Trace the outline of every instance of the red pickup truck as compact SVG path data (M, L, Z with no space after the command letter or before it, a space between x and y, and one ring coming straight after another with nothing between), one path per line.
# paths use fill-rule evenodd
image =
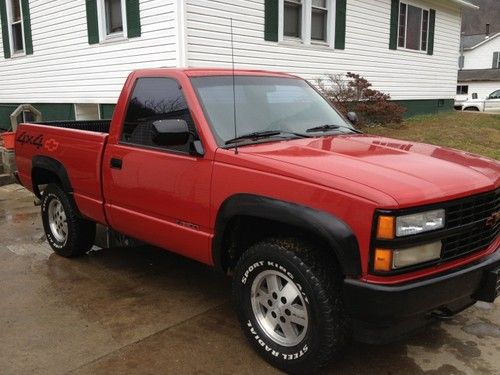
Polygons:
M126 81L111 121L83 121L21 124L17 131L15 149L19 181L41 199L42 217L47 239L55 252L68 258L86 253L94 242L96 222L128 236L183 255L233 275L233 298L243 330L256 350L273 365L288 372L310 372L325 364L349 337L372 343L391 340L431 322L447 318L478 301L494 301L500 290L500 163L484 157L440 147L362 134L307 82L295 76L269 72L214 69L153 69L133 72Z

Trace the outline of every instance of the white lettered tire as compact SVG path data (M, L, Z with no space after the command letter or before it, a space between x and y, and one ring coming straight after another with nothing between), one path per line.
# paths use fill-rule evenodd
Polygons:
M243 330L251 344L264 359L274 366L289 373L313 373L326 364L344 344L348 325L345 317L341 295L340 278L334 262L325 262L320 251L310 244L294 239L270 239L252 246L241 258L236 267L233 282L233 300Z
M89 251L94 244L96 229L95 223L85 219L80 216L73 200L61 187L55 184L49 184L42 194L41 211L42 220L47 240L55 252L59 255L66 257L74 257L82 255Z

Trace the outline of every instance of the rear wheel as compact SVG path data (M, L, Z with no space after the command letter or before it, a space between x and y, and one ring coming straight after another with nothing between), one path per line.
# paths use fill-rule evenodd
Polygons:
M261 242L251 247L241 258L236 267L233 282L233 299L243 329L250 342L263 358L276 367L289 373L312 373L329 361L335 352L341 349L346 339L348 323L344 313L340 285L341 278L334 264L328 264L315 247L297 240L282 240L274 239Z
M96 226L94 222L84 219L79 215L74 201L59 186L54 184L50 184L46 188L43 193L41 205L42 220L47 240L55 252L60 255L66 257L75 257L84 254L90 250L94 243L96 230Z

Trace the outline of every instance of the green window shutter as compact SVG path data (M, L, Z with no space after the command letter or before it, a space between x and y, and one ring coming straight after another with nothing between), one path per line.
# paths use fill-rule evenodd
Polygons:
M278 41L278 34L279 12L279 0L265 0L265 16L264 23L265 21L264 30L264 40L276 42Z
M335 27L335 35L334 48L337 49L341 49L341 50L345 49L346 31L346 0L337 0L336 3Z
M29 0L22 0L21 4L22 8L23 20L24 33L25 45L25 52L28 56L29 55L33 54L33 48L32 33L31 26L30 13Z
M390 29L390 34L389 49L394 50L396 50L398 45L398 35L399 13L399 7L400 3L399 0L392 0L391 5Z
M435 26L435 22L436 12L434 9L430 9L429 18L429 24L428 43L427 54L429 55L433 55L434 49L434 44Z
M500 52L494 52L493 55L493 59L492 68L495 69L499 69L500 67L499 62L499 58Z
M86 0L86 15L87 19L88 39L89 44L95 44L99 43L99 34L98 19L97 4L97 0Z
M2 37L3 45L4 57L6 58L10 58L11 56L10 46L9 39L8 23L7 18L6 5L5 0L0 0L0 18L2 30Z
M126 5L127 27L127 34L128 38L141 37L141 26L140 13L139 0L126 0Z

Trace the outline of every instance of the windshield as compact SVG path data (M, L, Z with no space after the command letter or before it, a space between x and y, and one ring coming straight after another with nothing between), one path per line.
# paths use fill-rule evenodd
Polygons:
M333 125L331 131L344 133L351 132L352 126L314 89L304 80L292 78L253 76L235 76L235 83L237 136L268 131L282 131L284 136L293 137L293 133L317 136L324 135L325 131L314 133L307 132L313 128L328 125ZM227 141L235 138L233 103L233 76L211 76L190 78L197 93L218 144L223 147Z

